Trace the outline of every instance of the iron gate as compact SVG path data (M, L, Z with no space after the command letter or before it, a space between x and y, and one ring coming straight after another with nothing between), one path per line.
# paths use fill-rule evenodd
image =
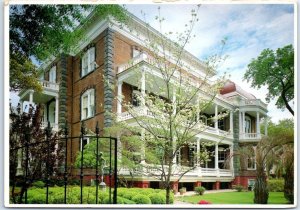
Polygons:
M64 204L67 204L67 193L69 172L68 157L68 153L70 149L72 154L72 143L79 140L80 156L79 178L80 182L80 203L83 204L83 197L84 179L85 175L84 170L84 138L93 138L96 144L96 151L94 152L96 163L95 168L93 168L94 172L96 193L95 203L98 204L99 183L99 179L104 177L103 168L99 168L102 155L100 142L105 140L109 142L108 148L109 152L108 160L109 164L108 171L109 185L110 183L109 192L109 203L113 204L117 204L117 189L118 185L117 172L117 138L109 136L100 136L100 129L97 121L95 129L95 135L87 135L84 123L81 124L81 135L76 137L70 137L67 124L67 122L59 137L55 138L58 146L59 141L64 148L63 155L64 162L63 166L64 196ZM40 144L45 144L47 153L45 162L46 172L44 182L45 180L45 203L49 204L49 191L51 171L49 166L51 160L50 143L54 140L50 138L52 134L52 129L48 121L48 125L45 129L45 140L37 142L31 142L31 133L28 128L23 136L25 140L23 145L17 146L19 147L10 148L10 159L12 155L17 155L19 150L22 150L24 155L23 159L24 163L23 174L24 199L24 203L27 204L27 191L32 180L29 179L30 161L30 148L35 147ZM114 181L113 192L112 191L112 181ZM14 179L9 181L15 181Z

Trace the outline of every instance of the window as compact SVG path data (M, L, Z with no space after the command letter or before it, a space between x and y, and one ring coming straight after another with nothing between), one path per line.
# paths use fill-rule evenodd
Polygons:
M85 146L85 145L89 144L89 138L85 137L84 136L81 140L80 145L80 151L82 151L82 150Z
M249 116L245 116L245 133L251 133L251 118Z
M201 122L206 125L207 125L207 117L205 115L201 115L200 118Z
M82 77L86 75L90 72L94 70L95 69L97 65L95 61L95 47L92 47L88 49L84 54L81 61L81 75Z
M255 170L256 168L256 166L255 157L248 157L248 165L247 166L248 170Z
M82 120L90 117L94 116L95 112L95 90L93 89L88 89L81 97L81 118Z
M133 47L132 50L132 56L133 58L138 56L138 54L139 56L141 52L137 47Z

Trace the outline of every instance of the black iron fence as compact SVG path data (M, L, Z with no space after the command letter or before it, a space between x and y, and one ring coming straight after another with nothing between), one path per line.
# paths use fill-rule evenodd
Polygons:
M40 160L40 164L44 164L44 170L39 171L38 173L43 173L45 184L45 203L49 204L49 189L51 181L51 177L55 176L53 169L53 161L58 162L58 160L53 159L53 150L51 150L53 142L55 141L55 150L60 150L60 157L58 165L55 166L60 168L63 175L64 199L64 204L67 204L67 189L69 185L69 176L79 178L80 186L80 203L83 204L83 191L84 185L85 169L89 167L90 171L94 171L95 193L95 203L99 204L99 188L103 182L103 176L107 174L109 182L109 203L113 204L117 204L117 189L118 185L117 172L117 139L110 136L100 136L100 129L97 122L93 135L87 133L84 124L81 125L81 132L80 136L69 136L69 133L67 123L60 133L53 138L53 132L49 121L47 126L44 131L44 139L32 142L31 139L31 132L28 128L24 134L20 134L19 138L24 138L23 143L16 144L15 148L10 148L10 158L19 161L20 159L20 155L18 151L22 150L22 169L23 173L22 177L23 181L21 186L24 194L24 199L20 199L20 203L28 204L28 190L33 181L31 172L32 167L30 163L32 160L31 148L43 145L45 149L44 159ZM95 159L95 164L86 166L84 163L85 161L85 147L83 140L87 138L93 139L95 146L93 153ZM74 165L74 161L71 157L74 152L73 145L78 140L78 150L74 151L78 153L77 157L78 163L76 168ZM106 174L104 171L103 161L108 162L107 166L105 168ZM14 181L10 176L10 182L15 182ZM104 149L106 152L106 156L103 155ZM10 162L10 170L12 170L12 165ZM79 171L79 174L75 172L73 171ZM102 182L100 184L100 178Z

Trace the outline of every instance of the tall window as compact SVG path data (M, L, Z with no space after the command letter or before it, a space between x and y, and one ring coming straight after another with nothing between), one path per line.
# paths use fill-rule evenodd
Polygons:
M88 49L84 54L81 61L81 74L82 78L84 76L95 69L96 65L95 60L95 47L92 47Z
M251 118L248 116L246 116L245 119L245 133L251 133Z
M94 116L95 112L95 90L93 89L88 89L81 97L81 118L82 120L90 117Z
M252 170L256 169L256 166L255 157L248 157L248 167L246 167L250 170Z

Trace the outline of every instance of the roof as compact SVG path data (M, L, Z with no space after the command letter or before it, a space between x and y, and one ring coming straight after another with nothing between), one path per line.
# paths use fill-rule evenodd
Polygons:
M226 97L227 94L232 96L233 95L241 95L246 98L249 99L256 99L256 97L252 94L244 90L239 86L235 83L229 80L225 83L224 87L220 90L220 94L221 94ZM234 94L235 93L237 94Z

